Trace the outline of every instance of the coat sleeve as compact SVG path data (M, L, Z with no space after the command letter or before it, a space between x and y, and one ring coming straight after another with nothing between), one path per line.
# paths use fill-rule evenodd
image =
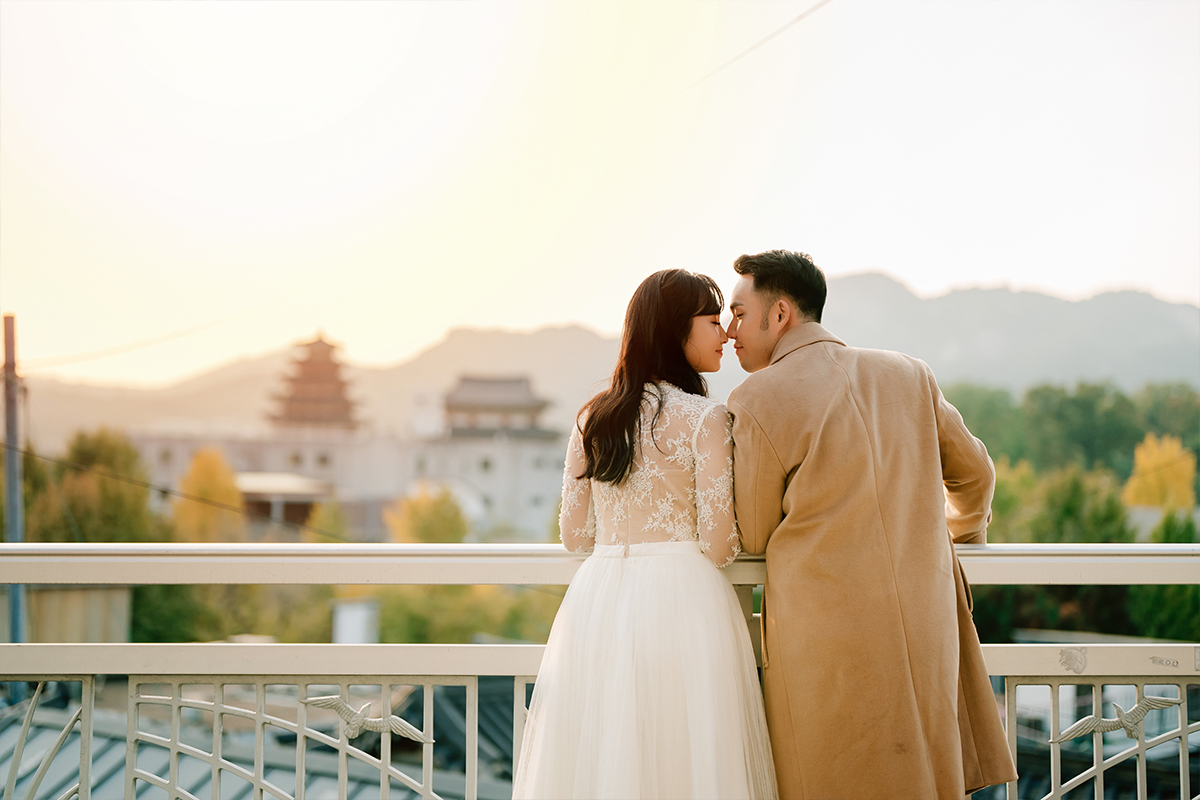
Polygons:
M943 396L931 371L926 367L927 375L934 399L945 500L945 507L948 531L953 542L959 544L986 544L986 531L991 518L991 504L995 487L995 470L985 445L968 430L959 412Z
M580 419L573 428L564 461L563 485L559 523L561 540L566 549L577 552L592 550L595 544L596 526L590 479L578 477L586 471L586 460L583 448Z
M760 424L746 407L739 402L736 391L729 396L728 408L733 418L734 504L738 527L741 534L743 550L756 555L764 552L769 538L781 522L783 497L786 486L786 473Z

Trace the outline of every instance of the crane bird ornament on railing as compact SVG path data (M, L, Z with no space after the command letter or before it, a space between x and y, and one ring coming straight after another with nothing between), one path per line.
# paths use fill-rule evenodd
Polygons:
M1123 729L1127 737L1134 740L1138 740L1138 727L1150 710L1163 709L1180 704L1183 698L1173 699L1147 695L1126 713L1119 704L1113 703L1117 717L1113 718L1098 717L1094 714L1080 720L1069 727L1058 736L1050 739L1049 743L1058 743L1097 731L1106 732Z
M386 719L367 717L366 712L371 705L368 701L357 712L338 696L328 696L301 700L307 705L334 710L343 721L347 739L355 739L365 730L380 732L389 730L393 733L421 743L432 744L435 740L404 720L394 715L389 715Z

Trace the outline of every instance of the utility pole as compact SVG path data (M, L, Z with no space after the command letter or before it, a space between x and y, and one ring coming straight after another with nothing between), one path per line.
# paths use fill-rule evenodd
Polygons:
M3 316L4 330L4 354L5 438L6 443L4 464L5 470L5 524L6 542L24 542L24 519L22 465L18 424L18 408L19 384L16 372L15 317L9 313ZM8 589L9 627L11 643L22 643L26 642L25 617L25 586L20 584L11 584Z

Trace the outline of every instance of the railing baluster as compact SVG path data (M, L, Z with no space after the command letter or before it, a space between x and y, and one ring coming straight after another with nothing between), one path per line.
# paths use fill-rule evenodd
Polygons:
M1005 676L1005 725L1007 741L1014 764L1017 762L1017 719L1016 692L1017 682L1012 676ZM1019 779L1006 783L1006 800L1018 800Z
M126 764L124 777L125 789L125 800L135 800L135 778L137 747L137 729L138 707L137 699L138 685L136 677L131 674L128 678L127 688L128 694L127 717Z
M380 756L381 763L380 778L380 800L390 800L390 791L391 741L392 737L390 729L386 725L381 733ZM391 695L393 688L390 683L382 683L381 688L381 719L388 720L392 714Z
M1104 800L1104 773L1103 769L1104 753L1104 736L1102 731L1093 731L1093 762L1095 771L1094 786L1094 794L1095 800ZM1097 681L1092 683L1093 697L1093 713L1098 717L1103 717L1103 685Z
M1051 743L1050 748L1051 793L1049 797L1056 798L1062 797L1061 752L1061 743ZM1061 730L1060 719L1060 696L1061 684L1052 681L1050 685L1051 699L1051 715L1050 736L1051 742L1056 739Z
M221 712L224 707L224 683L218 678L213 684L214 692L214 710L212 756L213 754L211 783L212 787L212 800L222 800L221 773L223 726L223 716Z
M264 759L265 735L266 720L265 715L265 702L266 682L261 680L255 684L256 701L254 771L255 782L252 794L254 800L263 800L262 784L265 776Z
M1146 762L1147 752L1144 725L1138 725L1138 731L1136 761L1137 800L1147 800L1147 767ZM1144 698L1145 682L1137 682L1136 687L1136 702L1140 703Z
M298 698L297 703L296 769L294 794L295 800L305 800L306 753L307 747L307 719L306 714L308 706L299 700L309 697L309 684L301 680L297 685Z
M93 718L95 687L95 677L90 675L81 677L81 703L82 709L80 725L80 749L79 800L90 800L91 764L91 755L93 736Z
M173 793L178 788L179 774L179 753L178 744L180 740L180 701L182 697L182 683L172 681L171 688L171 702L170 743L168 769L168 796L173 800Z
M1191 798L1190 779L1188 716L1188 703L1187 684L1184 680L1177 685L1183 701L1177 708L1179 730L1180 732L1179 754L1180 776L1180 798ZM1196 658L1200 662L1200 655Z
M428 800L434 797L433 786L433 742L427 742L422 744L422 797ZM423 731L427 737L432 739L436 737L434 729L434 685L430 683L423 683Z
M478 787L478 703L479 697L477 676L469 676L466 681L466 779L465 800L476 800Z
M349 742L346 725L338 725L339 746L337 759L339 799L347 797L348 777L348 762L347 749ZM339 685L340 695L344 702L349 702L349 682L342 680Z

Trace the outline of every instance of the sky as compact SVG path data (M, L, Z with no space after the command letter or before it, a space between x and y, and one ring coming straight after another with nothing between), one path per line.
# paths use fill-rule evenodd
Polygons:
M163 386L239 357L273 351L322 331L355 363L385 365L407 359L459 327L534 328L575 323L614 335L635 285L656 269L680 267L713 275L728 290L738 254L780 247L808 252L829 276L886 271L925 297L972 285L1036 290L1075 300L1113 289L1138 289L1169 301L1200 304L1200 3L1195 0L831 0L789 26L818 2L430 2L180 3L0 0L0 309L16 315L21 372L92 383Z

